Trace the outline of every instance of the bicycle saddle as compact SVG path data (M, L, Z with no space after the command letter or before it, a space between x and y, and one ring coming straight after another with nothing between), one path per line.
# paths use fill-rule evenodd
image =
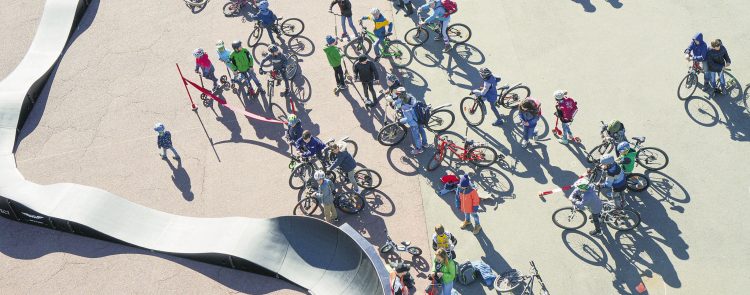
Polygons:
M639 143L643 142L645 141L645 137L632 137L632 139Z
M500 87L499 86L498 90L506 90L511 87L509 85L505 85Z
M410 242L408 241L402 241L401 244L405 246L409 246L410 244Z
M474 144L474 140L467 140L465 143L466 146L473 146Z

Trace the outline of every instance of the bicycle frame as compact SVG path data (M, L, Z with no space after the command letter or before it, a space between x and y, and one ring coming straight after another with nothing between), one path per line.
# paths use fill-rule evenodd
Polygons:
M358 37L360 40L360 45L364 40L362 39L367 38L374 44L378 38L374 33L368 30L363 24L360 19L359 24L362 31ZM386 51L390 44L390 40L387 36L383 38L380 55L383 57L390 57L394 56Z
M440 142L438 146L438 150L445 155L445 151L448 150L452 152L453 154L458 156L460 161L466 161L471 160L473 155L468 152L468 147L464 148L457 145L453 142L447 139L440 137Z

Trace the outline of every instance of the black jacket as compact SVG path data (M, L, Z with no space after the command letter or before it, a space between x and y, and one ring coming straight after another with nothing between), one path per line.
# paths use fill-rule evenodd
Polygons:
M727 63L731 63L731 60L725 47L721 46L718 50L714 50L713 48L709 49L707 55L708 71L715 72L721 72L726 64Z
M330 10L332 9L334 5L338 4L342 15L347 17L351 17L352 15L351 4L350 0L335 0L331 2L329 9Z
M380 78L378 76L378 71L373 62L368 60L365 64L357 62L354 67L355 78L358 77L360 81L365 82L371 82Z

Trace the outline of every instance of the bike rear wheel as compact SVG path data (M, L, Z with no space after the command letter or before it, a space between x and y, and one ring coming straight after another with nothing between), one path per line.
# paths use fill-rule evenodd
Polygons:
M355 60L361 55L365 55L369 53L372 48L372 41L368 38L361 36L352 40L344 46L344 55L351 60Z
M263 30L258 26L256 26L251 32L247 40L247 47L252 47L256 45L260 40L263 35Z
M498 275L494 283L497 290L501 292L507 292L515 289L519 287L523 281L523 278L520 273L516 270L510 270Z
M290 18L285 20L280 24L279 28L282 34L292 37L300 35L304 31L305 27L304 22L297 18Z
M233 2L227 2L223 7L223 12L226 18L227 17L231 17L236 16L238 15L240 10L240 6Z
M355 173L355 179L358 185L364 188L369 189L374 189L380 186L382 182L382 179L379 173L371 169L361 169Z
M319 207L319 203L317 199L313 197L305 197L297 203L293 211L293 215L303 215L308 216L314 213Z
M291 80L296 76L298 68L298 59L297 55L293 54L289 54L287 57L288 62L286 68L285 67L286 74L288 79Z
M452 125L455 119L455 115L449 110L445 109L441 109L431 113L429 120L426 126L426 128L434 132L438 133L449 129Z
M646 147L641 149L637 152L636 159L637 163L642 166L647 170L653 171L660 170L664 168L668 165L669 161L668 155L662 150L658 148L652 147Z
M312 178L315 168L313 164L309 163L302 163L293 169L289 179L289 186L293 189L300 189L304 187L308 180Z
M649 178L642 174L638 173L630 173L627 177L626 182L627 180L627 186L629 190L636 192L640 192L646 190L650 186L650 182Z
M501 105L507 109L510 109L515 107L524 99L530 96L531 92L529 87L521 85L521 86L514 87L508 90L507 92L503 93L503 97L501 99Z
M397 144L401 142L405 137L407 130L405 126L399 123L395 122L387 125L380 130L378 134L377 139L379 143L385 146L392 146Z
M428 40L429 36L429 32L425 29L421 27L416 27L407 31L404 37L405 42L410 45L415 46L420 46L424 44Z
M573 230L583 227L587 221L586 215L583 211L569 207L565 207L557 210L553 213L552 218L553 223L557 226L564 229Z
M467 26L463 24L458 23L456 24L449 25L446 32L448 36L450 41L454 42L457 44L461 44L465 43L469 41L472 35L471 29Z
M677 93L679 100L685 100L692 96L696 92L698 82L698 78L697 74L693 73L689 73L683 78L678 86Z
M608 143L603 143L591 149L587 154L587 158L586 158L589 163L594 163L598 162L602 155L610 153L613 149L613 145L607 142Z
M487 167L493 164L497 159L497 152L493 148L486 146L478 146L472 148L468 151L469 155L469 161L480 167Z
M354 193L344 193L336 196L335 202L335 206L339 209L345 213L350 214L354 214L358 213L363 210L365 206L365 202L363 198L359 195Z
M413 56L409 47L400 41L390 41L386 50L383 56L387 56L396 67L403 68L409 65L413 61Z
M466 97L461 100L460 106L461 110L461 114L464 119L468 125L473 126L479 126L483 122L486 112L486 108L483 102L477 98L471 97Z
M440 167L444 157L444 153L440 150L439 150L437 151L436 151L434 155L433 155L428 163L427 168L426 166L427 171L432 171Z
M605 220L606 224L610 227L619 231L623 231L632 230L640 224L641 220L639 213L631 209L625 208L612 211Z
M386 243L386 244L380 247L379 250L382 253L386 253L391 252L394 248L394 246L390 243Z
M415 246L410 246L406 248L407 252L415 256L419 256L423 253L421 249Z

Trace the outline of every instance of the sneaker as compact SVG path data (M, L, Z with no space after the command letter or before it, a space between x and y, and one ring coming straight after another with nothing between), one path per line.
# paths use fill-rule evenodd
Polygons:
M422 153L424 151L421 149L415 149L411 151L412 156L413 155L417 155Z
M602 236L602 232L600 231L593 230L588 233L592 236Z
M470 225L472 224L468 221L464 221L460 226L460 229L465 229Z
M477 224L474 228L472 233L475 235L476 235L480 232L482 228L481 229L481 225Z
M428 143L423 143L423 149L428 148L432 148L433 146L432 144Z
M538 139L538 134L535 130L532 137L532 139L535 143Z
M521 147L526 148L528 144L528 141L527 140L523 140L521 143Z
M450 44L445 44L443 51L443 52L447 52L451 50L451 48L452 48Z
M163 155L161 156L162 160L167 160L167 156L165 155Z
M438 35L439 36L435 36L433 39L433 40L438 41L442 41L442 36Z
M374 105L374 103L371 99L367 98L366 97L365 104L365 105L369 107L373 105Z
M348 38L349 38L349 35L346 33L342 33L341 38L341 39Z
M558 139L558 142L562 144L567 145L569 143L567 139L561 138L563 139Z
M494 126L501 126L503 124L503 120L501 119L499 119L492 124Z

